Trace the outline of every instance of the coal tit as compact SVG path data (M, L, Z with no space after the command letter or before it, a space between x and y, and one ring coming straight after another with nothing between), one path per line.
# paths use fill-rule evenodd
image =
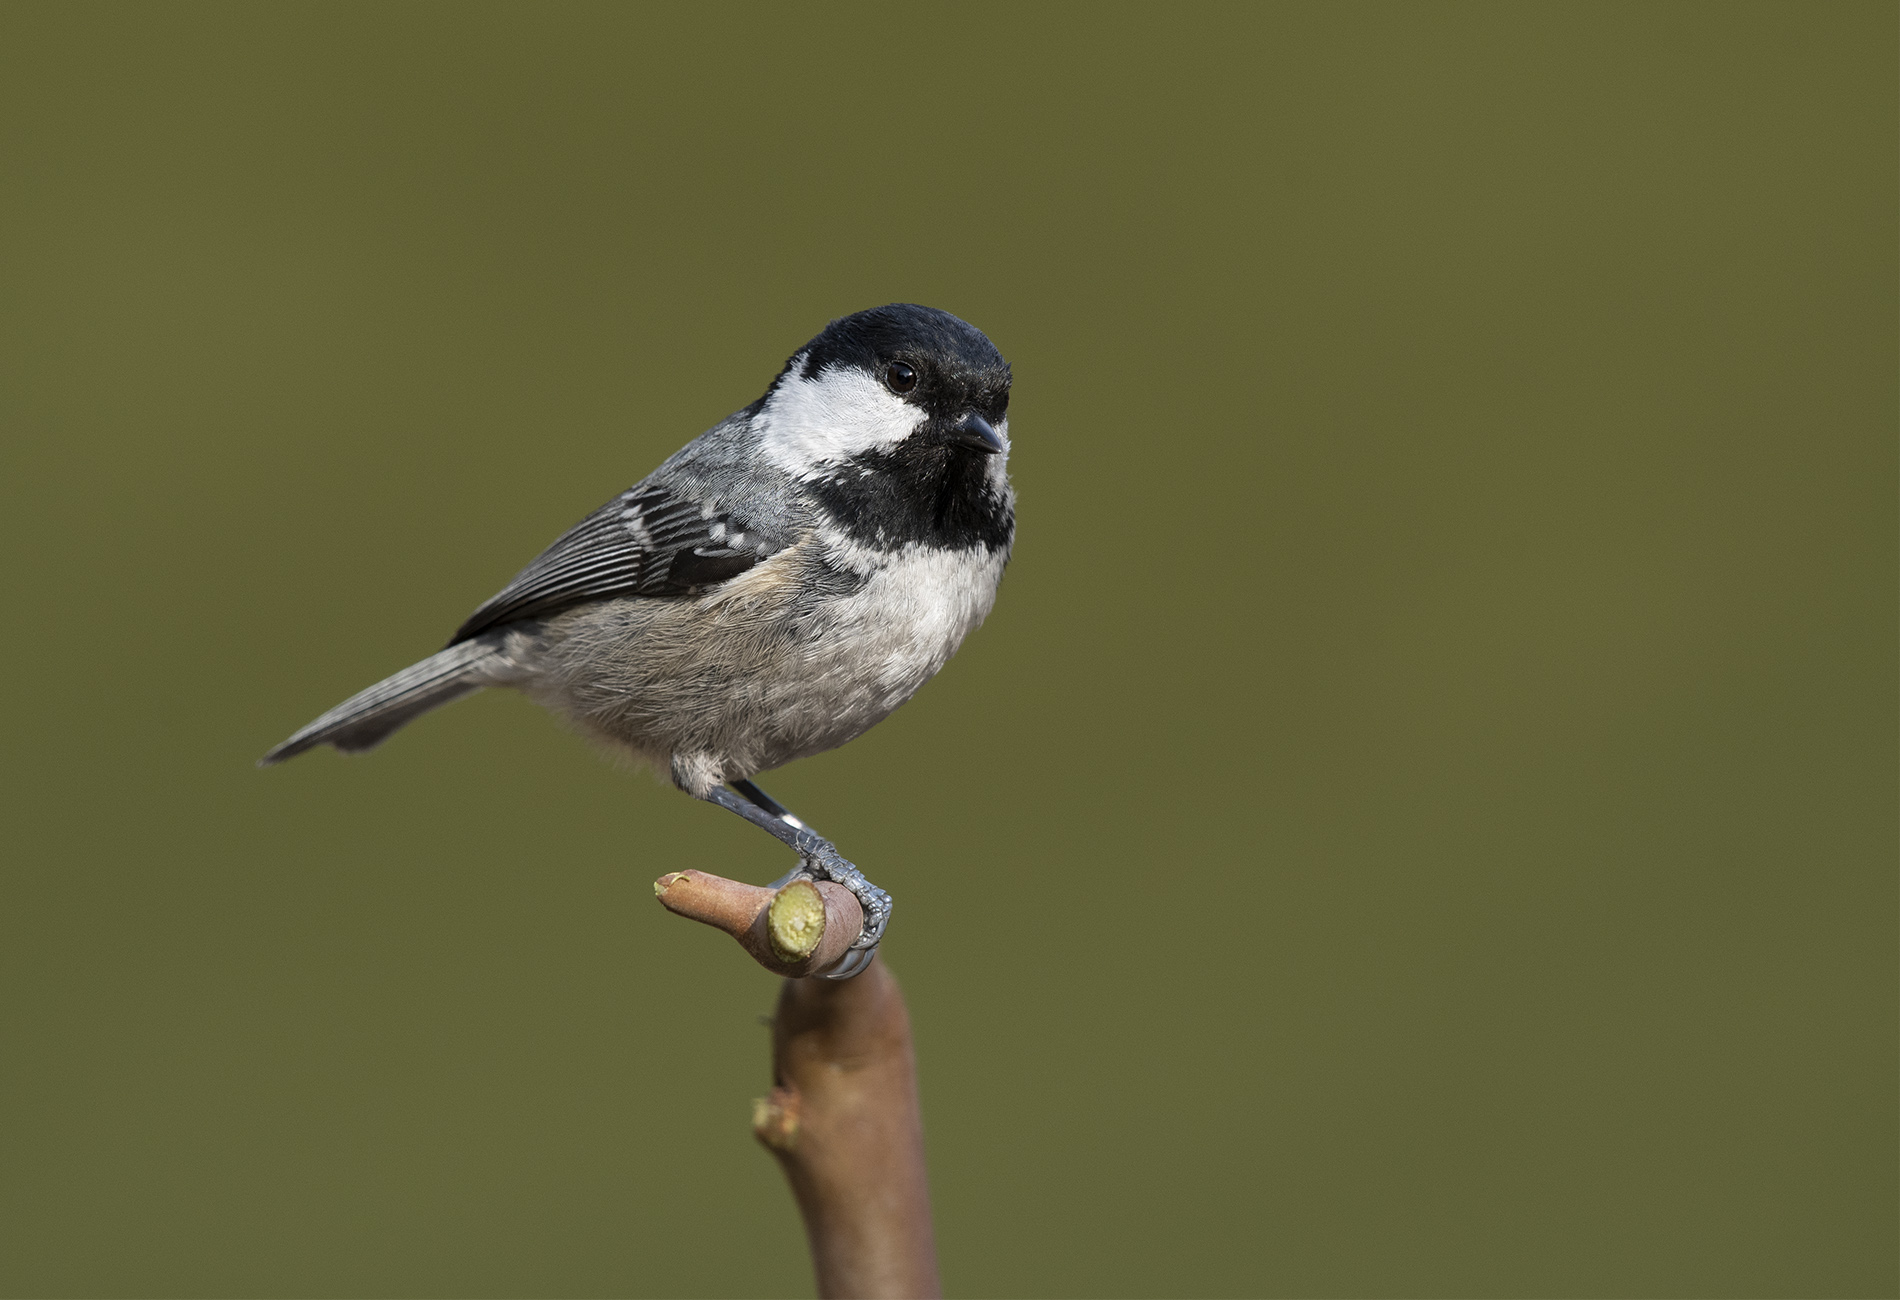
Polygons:
M347 753L369 749L422 713L488 685L517 688L605 743L663 767L681 790L741 815L797 850L802 871L846 885L864 904L865 931L830 975L843 978L866 967L890 917L890 900L824 839L752 783L753 775L845 743L890 714L934 675L989 612L1014 539L1014 496L1007 478L1009 366L983 333L944 311L897 303L838 319L793 355L761 398L693 440L647 477L566 532L463 624L445 649L346 700L268 752L268 766L326 742Z

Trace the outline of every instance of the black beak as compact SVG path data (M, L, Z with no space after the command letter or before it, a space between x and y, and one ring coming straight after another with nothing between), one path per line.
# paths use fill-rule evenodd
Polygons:
M964 414L954 428L953 439L960 444L990 455L1002 453L1005 449L1003 439L987 421L972 411Z

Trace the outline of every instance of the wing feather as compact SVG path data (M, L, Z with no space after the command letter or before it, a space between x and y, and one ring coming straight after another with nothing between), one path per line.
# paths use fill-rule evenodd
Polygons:
M456 645L500 624L545 615L579 603L621 595L660 597L693 594L728 580L790 544L785 539L751 528L735 516L658 485L629 489L566 532L464 623L448 644Z

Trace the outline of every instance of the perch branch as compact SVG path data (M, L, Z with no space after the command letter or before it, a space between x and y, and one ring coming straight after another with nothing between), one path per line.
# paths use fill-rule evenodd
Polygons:
M753 1132L781 1163L802 1213L822 1298L940 1296L909 1018L898 984L879 956L855 978L839 981L803 978L833 963L862 929L862 911L854 896L836 884L799 879L775 891L689 870L660 878L654 888L667 909L726 931L764 967L786 976L773 1019L774 1088L754 1105Z
M762 966L793 979L815 974L836 962L861 932L864 914L857 898L839 884L800 877L776 891L693 870L668 874L655 882L656 896L666 909L727 932Z

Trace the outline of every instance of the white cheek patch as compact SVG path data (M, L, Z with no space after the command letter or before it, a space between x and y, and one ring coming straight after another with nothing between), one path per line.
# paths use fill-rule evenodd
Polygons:
M766 459L797 477L809 477L822 467L865 452L893 447L914 432L927 417L924 411L902 401L873 376L857 368L829 367L810 379L796 377L797 361L792 372L770 395L754 422Z

